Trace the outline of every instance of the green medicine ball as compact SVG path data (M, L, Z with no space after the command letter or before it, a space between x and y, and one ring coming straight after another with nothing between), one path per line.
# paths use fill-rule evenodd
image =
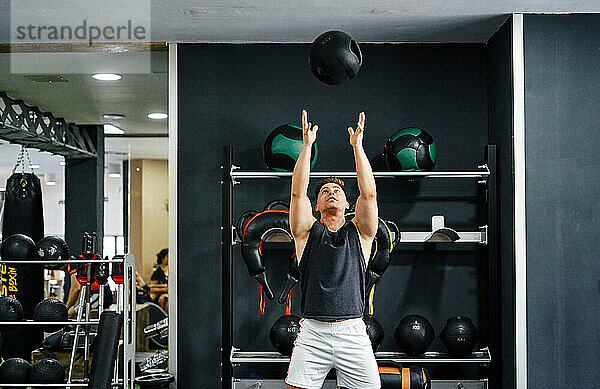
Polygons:
M384 151L385 159L388 170L393 171L425 171L432 170L437 160L437 153L436 146L431 136L425 131L418 128L411 127L402 129L396 132L390 137L386 143Z
M270 170L279 171L293 171L296 162L301 150L303 142L302 139L302 128L294 125L285 124L278 127L269 134L264 142L263 155L265 163ZM311 153L311 170L314 166L317 158L317 145L315 141L312 146Z

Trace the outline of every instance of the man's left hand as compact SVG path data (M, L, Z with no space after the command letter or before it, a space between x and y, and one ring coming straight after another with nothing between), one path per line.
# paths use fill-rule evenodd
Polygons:
M364 112L360 112L358 121L356 129L355 131L352 127L348 127L348 132L350 136L349 139L350 144L354 148L358 147L362 147L363 133L364 132L365 116Z

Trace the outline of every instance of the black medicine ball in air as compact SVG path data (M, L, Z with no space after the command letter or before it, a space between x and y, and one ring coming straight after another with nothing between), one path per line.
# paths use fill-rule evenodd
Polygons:
M36 245L36 255L39 260L69 260L69 248L66 242L62 238L55 236L48 236L41 239ZM59 270L63 265L61 264L45 264L43 265L46 269L53 270Z
M24 234L14 234L4 240L0 248L0 255L3 260L32 260L35 256L35 244L33 240Z
M300 329L300 318L294 315L283 315L276 321L270 330L269 335L270 341L279 353L286 356L290 356L292 353L296 337Z
M23 320L23 309L22 305L19 301L14 298L7 296L2 296L0 299L0 321L19 321Z
M460 316L456 316L448 319L440 335L441 342L447 347L449 353L453 355L463 356L471 353L478 340L478 330L469 318Z
M30 363L25 360L21 358L10 358L3 362L0 366L0 382L5 383L16 384L29 383L31 367Z
M423 354L431 344L435 336L435 332L430 322L422 316L418 315L408 315L401 320L395 331L394 337L397 344L404 352L410 356L415 356Z
M389 171L427 171L433 169L437 159L437 151L436 146L430 134L418 128L404 128L394 133L387 141L384 150L385 160Z
M373 351L376 352L382 342L384 338L384 332L383 328L377 320L371 315L362 316L366 326L366 330L372 345Z
M360 69L362 62L362 55L359 47L355 40L345 33L340 31L328 31L317 37L313 42L310 49L309 61L312 73L321 81L330 85L337 85L348 81L354 78Z
M264 160L268 168L275 171L286 171L291 172L294 168L302 147L303 142L302 131L301 127L287 124L278 127L268 135L264 143L263 154ZM311 149L311 170L316 162L318 150L316 142L314 142Z
M63 383L65 378L65 372L64 368L58 360L51 358L45 358L35 363L31 368L31 372L30 374L32 383L41 384L52 384Z
M57 321L68 321L68 310L63 302L55 298L46 298L35 306L33 313L33 319L36 321L48 322ZM53 332L62 329L63 325L47 325L41 327L47 332Z

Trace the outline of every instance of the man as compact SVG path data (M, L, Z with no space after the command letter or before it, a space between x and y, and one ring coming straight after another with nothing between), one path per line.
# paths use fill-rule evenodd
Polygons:
M307 112L302 110L303 145L292 176L291 197L289 218L301 275L302 298L301 305L302 315L301 326L291 358L286 381L288 389L316 389L321 387L330 369L335 367L337 374L337 385L345 388L376 389L381 388L377 365L362 317L364 312L367 265L372 243L378 227L378 213L375 182L370 164L362 146L365 118L364 113L360 113L356 129L348 128L350 145L353 149L360 195L357 199L354 218L346 223L344 215L349 206L344 193L344 182L334 177L327 178L318 183L316 188L317 202L315 208L320 214L320 220L314 219L310 201L307 196L310 171L310 158L311 148L316 139L318 128L307 121Z

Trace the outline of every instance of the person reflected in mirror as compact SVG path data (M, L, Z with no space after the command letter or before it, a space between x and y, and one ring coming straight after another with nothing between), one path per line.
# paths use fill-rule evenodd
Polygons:
M168 248L163 248L157 255L157 266L151 277L150 281L148 285L150 289L150 295L153 300L153 302L160 306L165 312L168 312L168 269Z

